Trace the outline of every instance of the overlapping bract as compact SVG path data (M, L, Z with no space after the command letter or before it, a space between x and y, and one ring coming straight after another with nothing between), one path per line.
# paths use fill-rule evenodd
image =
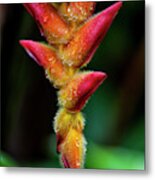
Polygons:
M92 2L71 2L69 3L62 3L58 4L46 3L32 3L24 4L29 13L33 16L37 23L41 32L45 37L48 43L48 45L30 40L21 40L20 43L34 60L45 69L46 75L55 87L59 89L58 98L60 109L55 118L54 127L57 138L57 152L61 154L61 159L65 167L70 168L80 168L84 165L85 147L86 142L83 135L84 119L81 111L89 97L91 96L98 87L107 77L106 73L89 71L80 71L80 68L88 64L100 43L105 35L122 4L119 1L100 13L92 17L96 3Z

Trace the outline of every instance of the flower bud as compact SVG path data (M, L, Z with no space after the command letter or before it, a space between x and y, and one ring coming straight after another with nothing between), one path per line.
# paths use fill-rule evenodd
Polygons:
M61 158L65 168L82 168L84 163L85 148L85 144L86 144L85 140L81 132L78 132L76 129L72 128L71 128L64 142L61 147Z
M60 147L61 145L64 141L71 127L72 128L73 128L79 132L82 132L84 125L84 119L82 113L78 112L79 113L70 113L67 109L63 108L61 108L56 115L54 123L54 129L56 133L57 139L57 152L60 152Z

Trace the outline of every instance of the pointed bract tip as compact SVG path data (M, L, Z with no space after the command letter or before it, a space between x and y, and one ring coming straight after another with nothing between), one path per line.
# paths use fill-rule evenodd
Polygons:
M31 58L34 59L37 64L41 66L43 65L43 62L40 61L40 58L37 57L39 53L36 53L37 48L36 50L37 46L38 48L39 43L31 40L20 40L19 42L20 44L26 51Z
M109 14L113 16L116 14L117 14L117 13L120 9L123 3L121 1L114 3L114 4L107 8L103 11L105 14Z
M103 72L91 72L93 73L89 75L92 75L94 78L95 79L99 81L102 81L106 79L107 78L107 74Z
M19 40L20 45L24 47L25 49L27 46L28 41L32 41L30 40Z
M37 63L37 64L41 66L41 65L36 58L32 52L31 48L32 48L31 44L32 45L31 43L34 41L28 40L20 40L19 42L22 47L23 47L30 57L36 61Z

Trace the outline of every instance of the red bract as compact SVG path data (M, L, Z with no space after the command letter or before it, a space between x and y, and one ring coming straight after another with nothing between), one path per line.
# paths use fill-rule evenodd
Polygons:
M59 95L59 99L60 105L64 106L64 107L73 112L80 111L83 107L88 99L94 92L107 76L105 73L99 72L89 72L85 73L80 73L74 76L66 86L60 90Z
M30 56L41 66L42 66L46 69L47 68L53 64L53 61L59 61L57 57L55 51L54 53L54 49L51 49L53 48L49 46L42 43L37 42L30 40L21 40L20 43L25 49Z
M69 28L66 22L61 18L54 7L50 4L46 3L25 3L24 5L28 11L34 18L39 26L41 32L47 39L47 40L50 44L55 43L65 43L69 32Z
M20 43L25 49L30 56L41 66L46 70L47 77L53 82L56 87L58 87L64 85L67 79L69 78L67 74L68 73L68 69L63 65L61 61L58 57L55 51L51 46L41 43L29 40L21 40Z
M91 59L103 37L104 37L112 22L122 4L123 3L119 2L108 8L90 19L82 26L80 28L75 34L73 39L65 46L64 47L60 53L60 55L63 61L69 65L79 68L80 67L87 64Z

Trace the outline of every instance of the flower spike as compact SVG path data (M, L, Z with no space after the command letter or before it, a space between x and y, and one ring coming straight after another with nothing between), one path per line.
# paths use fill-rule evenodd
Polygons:
M101 72L86 72L84 73L78 73L65 87L60 90L59 95L59 101L60 105L61 105L67 109L72 112L76 112L81 110L90 96L92 95L101 83L105 80L107 76L105 73Z
M118 11L122 5L122 2L118 2L113 5L109 8L106 9L92 18L87 21L76 33L73 39L60 51L60 55L63 60L66 64L72 65L74 67L78 68L82 66L87 64L91 59L97 48L100 42L103 38L108 30L112 22Z
M38 24L42 33L46 38L48 44L41 43L29 40L21 40L20 43L28 53L38 64L44 68L47 77L59 91L58 92L58 100L59 110L56 115L54 121L54 130L56 134L57 144L57 151L60 155L60 158L65 168L82 168L84 164L84 160L86 148L86 142L83 134L84 124L84 118L81 112L82 109L90 97L107 77L106 73L102 72L85 71L81 72L80 68L88 64L100 43L106 34L117 13L122 5L122 2L118 2L96 15L91 17L96 3L94 2L71 2L67 3L28 3L24 5L28 11L34 18Z
M34 18L38 24L41 32L46 38L49 43L51 44L55 43L56 44L62 43L66 43L69 35L69 28L67 24L59 15L56 10L51 4L45 3L25 3L24 5L28 11Z

